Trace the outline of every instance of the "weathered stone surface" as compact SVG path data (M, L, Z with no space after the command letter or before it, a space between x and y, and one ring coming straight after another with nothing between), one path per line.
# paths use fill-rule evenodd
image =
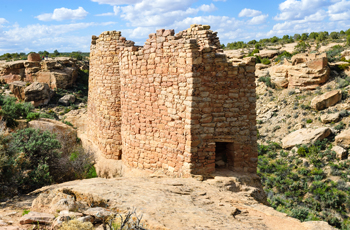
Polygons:
M331 134L331 130L329 128L323 127L324 128L312 129L306 129L306 128L295 131L289 134L285 137L282 140L282 147L286 149L291 148L297 145L305 144L309 144L313 143L318 140L322 140L327 137Z
M31 207L35 210L42 210L43 207L49 207L48 211L53 214L57 214L57 210L60 210L60 216L71 216L80 217L82 216L78 213L72 211L82 211L88 208L84 203L78 202L75 201L75 197L71 195L64 193L60 190L55 193L51 193L49 194L45 193L41 193L33 202Z
M216 33L201 25L193 25L188 29L173 36L171 31L160 29L155 33L150 34L143 47L135 46L115 31L103 33L93 40L90 52L89 98L88 105L88 140L95 144L105 158L116 160L121 159L125 167L134 168L176 176L187 177L193 174L207 174L215 171L215 150L218 142L226 143L226 153L228 157L228 167L239 172L256 172L257 165L256 123L255 105L256 101L255 82L255 57L236 60L229 59L222 51L219 39Z
M32 102L32 104L36 107L42 105L47 105L51 98L52 94L48 84L44 83L35 82L33 83L24 89L24 93L25 97L24 100L28 102Z
M302 223L302 224L304 228L305 226L306 230L335 230L337 229L333 227L328 224L327 222L323 221L307 221Z
M87 121L87 109L85 108L81 108L83 109L72 110L69 112L65 114L65 121L67 121L74 125L73 126L77 128L78 135L81 134L85 133L89 124L85 121Z
M0 230L2 226L8 226L8 223L4 222L6 221L0 220Z
M255 54L256 55L261 57L262 58L268 58L270 59L278 55L279 55L279 50L260 50L259 53Z
M92 216L83 216L85 217L81 217L77 218L78 221L83 222L88 222L93 223L96 219Z
M0 230L25 230L23 228L16 226L2 226L4 227L0 227Z
M64 106L69 106L70 104L75 102L76 99L75 96L70 94L71 95L66 95L59 99L58 103L61 104L66 105Z
M347 155L347 150L339 146L333 146L332 151L335 151L337 155L336 155L338 159L342 160L346 159L348 154Z
M51 214L35 212L32 211L22 217L20 221L20 224L24 225L25 224L38 224L36 223L43 224L51 224L55 218L55 216Z
M83 212L84 215L88 216L92 216L96 219L94 220L102 220L107 218L116 213L109 211L108 212L105 208L99 207L93 207L95 208L90 208Z
M15 97L21 100L24 100L25 99L24 90L27 87L26 82L20 81L15 81L9 84L10 85L10 89L12 93L13 93Z
M66 88L72 86L76 80L78 73L79 67L76 60L71 58L56 58L55 60L35 61L20 61L10 62L0 65L0 80L4 80L7 84L15 81L36 82L44 83L48 84L51 89L60 88Z
M73 212L66 210L62 210L64 211L60 211L59 216L63 216L68 217L66 216L71 217L81 217L84 215L81 213L77 212Z
M327 123L336 122L340 120L340 115L339 113L336 113L332 114L325 114L320 117L322 123L326 124Z
M324 83L329 79L330 73L330 69L328 66L328 59L324 55L306 54L297 54L292 57L291 64L286 59L283 65L276 65L269 68L269 72L271 76L272 82L276 84L279 88L287 88L314 89Z
M350 146L350 129L349 129L342 131L340 134L335 137L335 141L336 145L338 145L342 147L347 148Z
M242 59L244 57L244 53L243 53L239 50L225 50L224 52L230 60L231 59L233 58L238 59Z
M40 62L42 60L40 54L36 53L32 53L28 54L27 60L30 62Z
M255 69L255 75L257 78L262 77L268 76L269 74L269 69L268 71L269 65L266 65L259 63L258 64L257 63L255 67L256 71Z
M332 90L334 91L327 92L312 99L311 103L311 107L317 110L322 110L329 107L334 105L340 101L342 97L342 95L341 90Z
M106 179L98 178L74 181L46 187L36 191L49 194L56 194L63 191L76 195L76 203L84 202L93 203L97 205L107 202L109 209L119 208L120 213L125 213L135 207L138 215L143 215L142 219L149 229L202 229L233 229L252 229L266 230L271 229L275 230L284 229L308 229L301 222L262 204L252 198L252 194L265 192L259 186L260 178L255 175L227 172L214 173L212 179L201 181L191 178L158 178L154 177ZM231 213L238 209L243 213L233 217ZM43 205L42 209L48 209Z
M28 124L29 127L42 130L45 131L56 134L57 141L58 140L59 140L62 146L61 150L64 152L69 150L73 148L77 143L77 132L74 128L59 121L52 120L50 119L40 118L42 119L30 121Z
M26 102L30 102L36 107L42 105L46 105L50 101L52 94L50 89L48 85L45 83L34 82L28 86L28 83L21 81L17 81L10 83L10 89L13 94L20 100L22 100Z

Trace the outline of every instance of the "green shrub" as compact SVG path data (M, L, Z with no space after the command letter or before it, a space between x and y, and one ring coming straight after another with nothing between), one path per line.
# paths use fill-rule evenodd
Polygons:
M263 58L261 62L262 62L262 64L268 65L272 62L267 58Z
M308 150L307 146L302 146L298 148L297 152L299 156L304 157L305 157L308 152Z
M312 119L308 119L307 118L306 123L312 123L314 121Z
M47 131L43 132L42 131L31 128L20 130L12 135L13 137L10 144L9 149L10 152L19 153L24 153L25 161L21 163L20 167L21 169L21 174L23 174L25 170L29 170L28 174L18 178L18 182L23 185L21 189L27 191L32 190L51 183L52 179L52 171L50 172L50 168L57 164L58 154L57 150L61 148L61 145L55 137L55 135Z
M40 113L35 113L31 112L27 114L26 118L28 122L34 120L38 119L40 117Z
M286 51L283 52L283 53L277 56L277 58L273 61L278 62L280 62L284 60L285 59L286 59L290 60L293 55L290 53Z
M350 63L346 64L342 64L338 65L338 69L341 71L346 70L350 65Z
M339 123L339 124L334 127L334 129L339 130L345 129L346 125L342 122Z
M301 221L305 221L307 218L309 214L310 210L308 208L302 207L295 207L297 208L292 208L291 212L291 216L295 218L300 220Z
M5 84L4 87L4 89L9 89L10 85L9 87L9 84Z
M297 42L299 43L295 46L294 51L298 53L302 52L303 53L305 52L311 47L310 44L304 41L299 41L301 42Z
M300 168L298 171L298 173L304 176L307 176L308 175L310 171L308 169L304 168Z
M30 210L28 210L24 209L22 213L22 217L23 216L27 214L30 213Z
M271 78L268 76L266 77L261 77L257 80L260 82L264 82L266 86L271 88L275 88L275 84L271 82Z
M12 97L5 97L1 95L0 96L0 104L1 108L0 113L3 117L3 119L8 127L16 127L18 123L16 121L16 119L22 118L20 117L26 118L27 116L34 108L31 103L18 103L16 102L16 98Z
M71 122L67 121L63 121L63 123L72 127L73 127L73 124Z

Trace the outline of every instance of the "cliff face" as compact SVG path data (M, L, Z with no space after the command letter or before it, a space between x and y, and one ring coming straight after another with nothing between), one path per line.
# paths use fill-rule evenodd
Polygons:
M51 60L33 61L25 60L10 62L0 62L0 80L9 83L16 81L34 82L47 83L51 89L62 88L67 88L73 85L78 75L78 70L79 68L75 59L62 57Z

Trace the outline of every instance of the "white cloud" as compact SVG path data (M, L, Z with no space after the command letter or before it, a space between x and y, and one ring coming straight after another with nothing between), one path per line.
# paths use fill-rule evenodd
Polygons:
M201 11L206 12L211 12L217 10L217 9L213 3L209 4L211 5L207 5L205 4L201 5L198 9Z
M17 10L20 12L22 12L22 9Z
M238 16L241 17L253 17L258 16L262 14L262 12L257 10L245 8L246 9L244 9L240 12Z
M194 15L201 11L207 12L217 9L213 4L209 5L203 5L197 8L191 8L191 5L198 0L142 0L141 2L131 5L124 6L120 7L121 11L121 17L127 21L128 21L127 26L140 27L163 27L171 25L171 24L184 18L191 15Z
M8 21L4 18L0 18L0 25L3 24L8 23Z
M348 20L350 19L350 14L349 16L350 10L350 1L342 0L332 5L328 8L328 10L329 16L331 21L335 21Z
M261 15L253 17L252 19L248 21L248 24L255 25L261 24L265 23L267 18L268 18L268 14L264 15Z
M342 12L350 10L350 1L342 0L339 2L335 3L335 4L330 6L328 9L329 9L329 13L332 14L338 13L342 13Z
M120 7L118 6L114 6L113 8L113 12L104 13L95 15L96 16L114 16L118 15L120 11Z
M340 21L349 20L350 18L350 10L348 10L348 11L340 13L334 14L330 14L329 16L331 21Z
M78 20L83 19L87 16L88 12L83 9L83 7L79 7L79 8L75 10L69 9L62 7L63 8L59 8L55 9L53 13L45 13L37 16L35 17L42 21L49 21L54 20L58 21L67 20Z
M328 0L299 0L301 1L295 0L286 0L279 5L279 10L280 8L281 13L277 15L274 19L277 20L300 20L317 12L325 7L332 5L332 3Z
M57 25L43 25L39 24L29 25L25 27L22 27L15 23L10 29L4 31L0 31L0 35L2 38L0 42L0 53L5 52L24 52L44 50L44 49L51 50L57 49L65 51L80 50L89 50L91 35L87 36L79 36L71 35L72 32L91 27L100 27L115 24L115 22L96 23L93 22L89 23L77 23Z

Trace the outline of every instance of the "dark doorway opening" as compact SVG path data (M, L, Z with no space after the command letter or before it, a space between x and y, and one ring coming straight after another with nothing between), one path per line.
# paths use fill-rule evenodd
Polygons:
M215 168L229 168L233 167L233 159L234 153L233 155L234 150L233 147L233 143L225 142L216 142L215 155Z

